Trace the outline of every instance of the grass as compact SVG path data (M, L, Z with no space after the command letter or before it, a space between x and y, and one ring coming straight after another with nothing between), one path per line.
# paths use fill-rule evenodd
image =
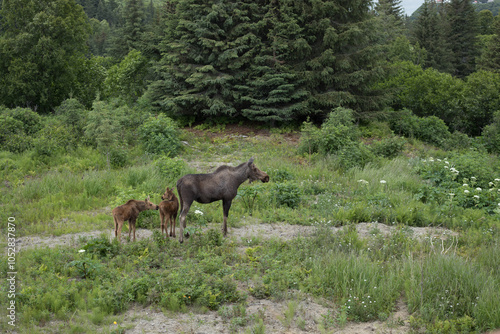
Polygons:
M111 209L131 198L142 199L149 194L155 204L166 186L172 186L180 175L201 170L194 165L215 166L223 162L235 165L255 156L255 164L271 176L270 184L243 184L228 216L230 228L250 223L284 223L317 226L317 232L311 237L286 241L255 236L239 241L231 236L223 239L218 227L223 215L220 203L205 205L194 203L187 220L193 236L182 245L159 238L157 212L149 213L141 217L140 227L154 229L153 238L120 245L105 238L79 239L77 248L61 247L23 250L17 261L19 282L17 298L20 333L39 332L47 325L56 332L61 323L75 333L124 331L122 314L134 305L151 306L170 312L205 312L216 310L233 332L263 333L266 329L263 316L246 314L248 296L283 301L282 326L305 327L305 321L298 302L289 292L294 291L325 299L336 305L318 321L320 330L342 327L349 321L386 320L402 297L413 315L410 322L414 332L477 332L500 327L499 212L457 201L446 201L446 175L422 171L419 159L401 156L345 171L337 169L335 161L327 157L308 157L297 154L295 145L276 134L264 139L198 135L185 131L182 139L189 142L181 156L182 162L152 157L131 157L138 163L119 169L105 170L100 155L89 149L76 149L73 163L68 153L41 167L29 162L28 153L20 155L1 153L0 158L14 166L2 175L7 182L1 186L1 220L15 216L18 236L45 234L57 235L112 228ZM459 239L415 239L407 226L437 226L450 228L460 233ZM361 239L354 228L356 222L378 222L397 227L387 237L374 228L368 238ZM416 147L412 154L428 158L429 152ZM331 227L346 225L341 232L333 233ZM3 306L8 302L6 292L0 298ZM1 272L7 272L7 261L2 261ZM460 163L466 167L469 160L460 157ZM0 330L8 330L7 324L1 321Z

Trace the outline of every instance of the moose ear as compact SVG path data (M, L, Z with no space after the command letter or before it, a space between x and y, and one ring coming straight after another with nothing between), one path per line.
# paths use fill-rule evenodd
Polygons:
M254 159L253 157L249 160L248 165L251 165L253 163Z
M150 201L150 196L148 196L145 201L147 202Z

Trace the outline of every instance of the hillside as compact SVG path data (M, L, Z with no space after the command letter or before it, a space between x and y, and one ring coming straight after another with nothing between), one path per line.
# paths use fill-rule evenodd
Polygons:
M162 332L249 333L370 333L405 333L464 329L481 332L499 327L499 236L498 209L489 212L489 199L497 201L497 181L480 160L489 158L466 151L447 151L407 137L400 152L388 158L382 156L361 167L344 168L341 151L327 156L299 153L308 132L283 132L236 126L214 128L180 129L182 148L178 157L144 155L138 144L125 167L88 169L98 158L89 150L85 159L76 150L51 167L15 181L16 169L12 169L2 186L2 213L15 218L18 291L16 295L17 332L59 332L63 329L81 333L105 332L116 333ZM254 156L256 166L269 174L271 182L242 184L230 210L228 238L221 236L222 207L220 203L192 205L186 229L192 236L182 244L172 237L166 240L159 234L159 219L156 210L142 213L138 222L138 241L127 241L125 227L121 245L114 240L111 209L131 198L141 199L149 194L155 204L165 189L186 173L211 171L223 164L235 166ZM381 122L357 128L364 135L360 142L373 148L386 138L387 127ZM471 168L477 172L466 186L461 179L451 197L455 171L460 169L460 178L465 177ZM25 154L9 157L20 168ZM495 176L499 172L498 163L490 165ZM2 294L2 304L8 303L7 294ZM4 321L2 331L11 329ZM484 187L484 200L478 186ZM29 204L32 210L21 210Z

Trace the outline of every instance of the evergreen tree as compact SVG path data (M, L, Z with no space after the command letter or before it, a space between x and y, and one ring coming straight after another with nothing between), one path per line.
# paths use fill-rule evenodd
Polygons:
M437 4L433 1L426 0L422 6L420 14L412 29L412 34L414 38L427 52L427 57L424 64L425 67L431 67L443 72L453 73L452 54L451 47L447 39L449 32L449 28L446 18L443 4Z
M240 116L269 123L305 119L306 114L317 114L323 117L336 107L341 106L349 107L361 112L379 109L385 96L373 90L374 84L384 73L380 64L383 54L377 43L380 39L376 27L376 21L370 13L371 1L359 0L347 2L326 0L301 2L270 0L241 0L232 2L188 0L180 0L174 13L168 16L165 22L166 28L161 46L162 57L155 69L159 78L149 88L148 95L155 105L172 114L203 118L227 116Z
M477 25L477 18L472 3L468 0L452 0L447 5L447 19L450 25L449 36L450 46L453 53L452 63L454 68L454 75L460 77L464 77L472 73L475 69L475 59L478 53L476 45Z
M500 16L496 16L494 22L492 25L492 29L494 34L490 40L487 44L485 50L481 56L479 63L479 68L485 70L500 73Z
M401 4L403 0L379 0L376 5L376 11L380 14L384 14L387 16L392 16L398 20L402 22L404 20L404 16L403 9Z
M378 43L380 37L377 28L378 21L372 16L370 10L371 2L366 0L344 1L330 1L325 0L307 2L307 6L296 4L297 13L301 20L299 24L304 30L304 38L296 43L296 47L292 50L297 71L306 81L306 88L310 94L308 101L310 110L321 115L325 115L335 107L347 107L360 112L379 110L385 101L385 97L382 92L373 90L374 83L379 81L384 75L384 71L381 65L384 50Z

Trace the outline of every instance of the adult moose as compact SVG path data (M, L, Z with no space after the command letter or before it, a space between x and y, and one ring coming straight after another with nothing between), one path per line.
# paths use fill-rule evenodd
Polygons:
M115 236L120 242L121 232L124 220L129 222L129 239L133 229L133 241L137 240L136 239L136 234L135 223L139 213L145 210L158 210L159 206L151 202L149 196L148 196L145 201L141 201L132 199L128 201L125 204L115 207L112 211L115 227Z
M181 207L181 211L179 219L180 231L179 241L183 243L183 230L186 226L186 216L194 200L200 203L210 203L221 199L223 203L223 221L222 232L225 237L227 234L227 219L231 204L237 193L238 187L248 179L250 183L257 180L264 182L269 182L269 175L259 169L253 164L254 159L252 157L249 161L241 164L236 167L232 167L224 165L217 168L213 173L205 174L189 174L184 176L177 181L177 188L180 200Z

